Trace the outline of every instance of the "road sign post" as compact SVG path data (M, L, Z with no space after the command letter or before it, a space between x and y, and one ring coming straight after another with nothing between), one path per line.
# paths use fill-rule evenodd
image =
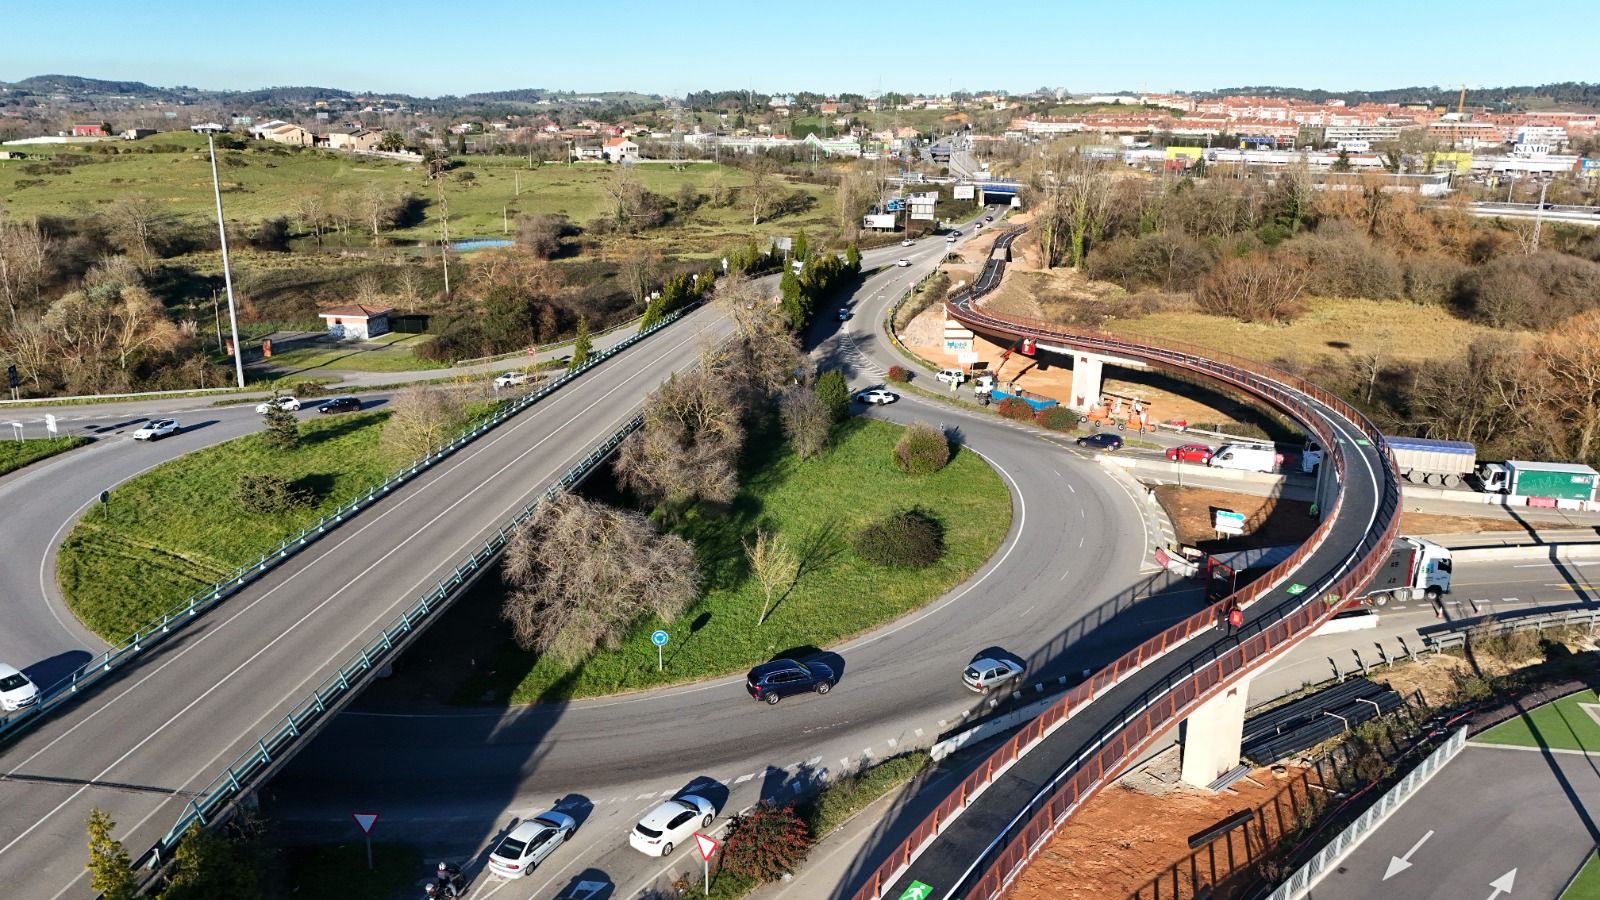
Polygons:
M704 873L703 890L705 895L709 895L710 878L709 871L709 860L718 848L719 842L713 838L696 831L693 836L699 851L702 856Z
M357 812L352 815L365 836L367 861L369 871L373 871L373 864L371 838L371 831L378 818L378 813L363 813Z
M59 433L58 422L55 414L46 414L45 419L46 429L48 433L54 435Z
M663 649L669 640L669 634L664 630L659 629L652 632L651 637L651 641L658 651L658 672L664 669Z

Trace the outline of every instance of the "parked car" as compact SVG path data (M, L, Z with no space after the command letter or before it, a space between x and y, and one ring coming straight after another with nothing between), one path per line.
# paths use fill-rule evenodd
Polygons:
M630 846L648 855L666 857L678 845L689 839L698 827L709 827L715 816L715 807L707 800L695 795L683 795L660 804L641 818L629 835Z
M146 423L132 434L133 439L147 441L177 434L180 429L178 422L172 419L158 419Z
M903 247L910 247L915 245L915 241L913 239L907 238L902 240L900 245Z
M301 403L297 398L290 396L283 396L270 399L256 406L256 413L264 414L274 407L290 411L295 411L301 409Z
M855 399L859 402L874 405L882 405L892 403L899 399L897 394L883 389L868 389L858 393Z
M1022 665L1011 660L982 657L971 662L963 672L963 682L970 689L981 693L1021 677L1025 670Z
M496 390L500 389L524 384L530 381L531 377L528 373L519 371L510 371L499 374L494 380L493 385Z
M967 374L963 369L955 368L946 368L940 370L936 375L936 380L943 383L950 384L959 385L963 383L967 380Z
M896 266L901 267L908 267L911 265L911 261L907 258L899 258L896 262Z
M361 406L359 399L351 396L330 398L318 406L318 413L323 414L329 414L359 410Z
M1113 451L1122 449L1124 443L1122 438L1118 435L1110 433L1097 433L1078 438L1076 443L1079 447Z
M819 662L804 663L789 659L778 659L756 666L747 674L747 691L754 699L771 704L777 704L783 697L798 693L811 692L824 695L830 691L837 678L831 667Z
M1206 464L1210 462L1213 452L1209 446L1190 443L1167 449L1165 453L1165 458L1170 461Z
M552 810L539 814L520 823L500 841L488 858L488 867L492 873L506 879L520 878L532 871L559 846L565 843L576 829L576 820L558 811Z
M38 690L35 684L19 670L5 663L0 663L0 709L9 712L16 711L34 705L38 699Z

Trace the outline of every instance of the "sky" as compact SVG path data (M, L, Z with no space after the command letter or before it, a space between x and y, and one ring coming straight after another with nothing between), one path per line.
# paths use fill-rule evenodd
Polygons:
M1424 85L1483 87L1596 79L1589 9L1561 0L1539 4L1538 22L1514 23L1505 3L1307 2L1012 0L1006 3L850 0L694 2L679 0L474 0L470 2L342 0L210 0L76 0L69 4L8 1L0 23L0 82L49 73L225 90L297 84L429 96L524 88L680 94L697 89L752 89L761 93L989 90L1027 91L1046 85L1076 92L1201 90L1249 84L1349 90Z

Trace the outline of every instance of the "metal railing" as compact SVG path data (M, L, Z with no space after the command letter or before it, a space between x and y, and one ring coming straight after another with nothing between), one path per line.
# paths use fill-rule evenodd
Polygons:
M558 482L512 517L474 551L455 564L436 586L386 627L271 728L190 801L167 834L141 857L137 866L161 864L192 824L204 827L224 813L274 766L348 701L373 672L395 658L418 632L438 618L501 553L514 530L533 515L539 504L582 481L616 450L623 440L642 425L642 416L636 416L560 477Z
M1247 671L1289 648L1333 613L1339 598L1354 595L1386 560L1386 549L1398 534L1400 495L1392 457L1377 428L1346 403L1303 379L1254 361L1185 344L1145 344L1100 332L1072 330L1036 319L996 315L974 308L973 303L999 281L986 278L985 291L961 291L946 301L947 311L954 317L981 330L1015 337L1054 338L1088 350L1114 352L1202 374L1249 392L1297 418L1329 452L1340 484L1347 478L1345 448L1319 404L1355 425L1383 458L1382 491L1372 523L1332 584L1307 586L1271 621L1258 620L1245 626L1238 642L1226 651L1193 661L1129 705L1120 719L1099 732L1081 757L1067 762L1056 779L1035 797L1026 823L999 836L967 898L997 897L1060 825L1081 804L1107 783L1142 745L1158 737L1165 726ZM1248 609L1284 581L1325 541L1345 502L1342 490L1313 534L1292 556L1230 597L1151 638L1063 696L997 749L903 840L854 895L859 900L879 897L942 830L1016 761L1077 712L1150 663L1218 625L1218 609L1231 602ZM984 269L1004 267L992 259Z
M1600 624L1600 609L1584 609L1553 613L1538 613L1510 618L1517 615L1515 611L1460 622L1454 630L1429 633L1421 636L1425 647L1437 651L1465 645L1472 640L1524 631L1541 631L1572 627L1584 627L1593 633Z
M698 301L664 318L661 322L591 356L583 366L567 372L506 405L485 421L465 429L448 443L412 462L409 466L375 484L363 494L314 522L226 577L163 612L122 641L43 690L37 704L0 719L0 742L41 721L46 714L78 697L80 693L226 599L370 505L517 414L575 380L598 365L699 307Z
M1468 728L1462 727L1453 732L1447 740L1332 840L1274 891L1267 900L1303 900L1320 877L1339 862L1367 833L1379 825L1429 778L1452 759L1465 745Z

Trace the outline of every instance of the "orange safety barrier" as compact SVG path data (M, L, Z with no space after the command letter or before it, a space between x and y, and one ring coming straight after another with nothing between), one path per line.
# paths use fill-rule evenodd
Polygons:
M1308 396L1356 426L1380 451L1386 467L1373 525L1355 551L1362 561L1315 597L1308 591L1303 605L1170 686L1141 711L1100 737L1101 743L1069 777L1059 780L1048 798L985 864L967 898L981 900L997 897L1068 816L1109 781L1130 756L1214 692L1297 643L1334 612L1337 604L1316 602L1319 595L1351 596L1367 583L1385 560L1399 529L1399 491L1394 459L1377 428L1351 406L1306 380L1252 360L1183 343L1143 344L1096 331L1069 329L1034 319L998 315L972 307L973 292L962 292L946 300L947 313L972 328L1013 338L1058 339L1083 349L1099 349L1197 373L1239 387L1294 415L1328 450L1341 483L1345 483L1347 463L1343 447L1323 414L1304 401ZM1217 625L1219 610L1233 603L1247 609L1293 572L1324 541L1343 506L1343 491L1310 538L1283 562L1240 591L1151 638L1076 687L1028 723L952 790L942 803L912 831L855 893L856 900L874 900L955 815L1033 744L1088 703L1153 660Z

